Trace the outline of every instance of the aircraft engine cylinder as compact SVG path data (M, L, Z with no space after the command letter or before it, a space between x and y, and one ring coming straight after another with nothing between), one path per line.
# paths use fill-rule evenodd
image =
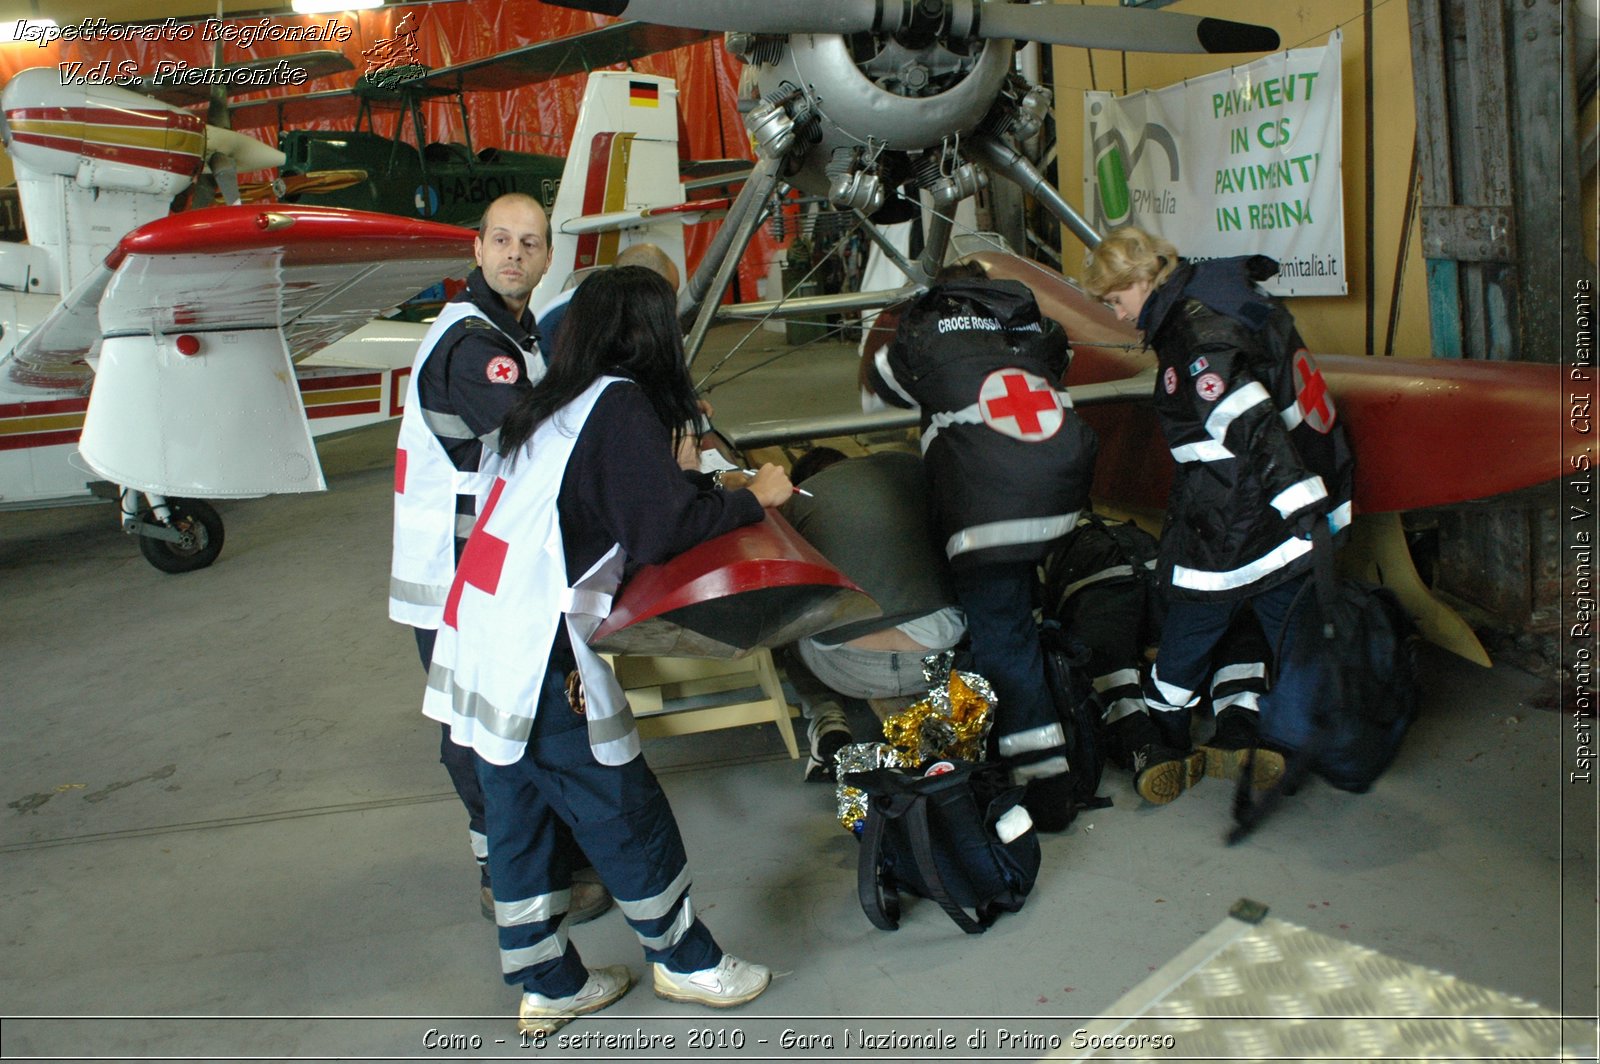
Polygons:
M760 153L766 157L778 158L786 154L795 142L794 121L783 108L777 106L769 101L764 100L757 103L745 117L745 123Z
M746 64L754 66L770 65L779 61L782 57L785 46L785 38L776 36L742 33L727 33L725 37L725 46L728 51Z
M940 144L949 135L974 129L990 109L1010 70L1015 45L1010 41L988 40L968 70L954 86L932 95L913 97L888 92L862 74L843 37L835 35L797 35L790 38L786 63L780 65L784 78L804 87L813 108L823 115L825 143L871 144L896 150L920 150Z
M967 161L956 168L942 181L949 189L936 184L933 189L936 200L947 198L954 202L974 195L988 184L988 178L985 170Z
M869 215L878 210L885 202L886 192L878 176L861 170L837 176L830 185L829 198L834 205L845 209L854 208Z
M1038 135L1051 106L1054 95L1047 89L1035 86L1028 91L1018 106L1015 119L1009 131L1010 135L1019 142L1028 140Z

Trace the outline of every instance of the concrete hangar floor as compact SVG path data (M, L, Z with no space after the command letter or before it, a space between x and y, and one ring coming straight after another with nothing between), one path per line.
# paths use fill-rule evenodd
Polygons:
M462 813L436 760L438 729L419 714L421 678L409 633L386 620L393 426L326 443L327 494L221 503L229 542L214 568L173 578L148 567L104 506L0 515L0 647L3 651L0 844L0 1047L5 1057L360 1059L525 1056L514 1030L515 994L499 977L492 926L481 917ZM1252 897L1289 922L1572 1015L1594 1013L1594 952L1568 933L1595 921L1594 792L1565 785L1561 712L1539 706L1539 681L1507 665L1485 670L1430 648L1423 658L1424 712L1392 772L1364 797L1312 784L1242 846L1223 847L1232 789L1211 780L1165 808L1141 804L1124 775L1109 771L1101 790L1115 802L1043 841L1044 869L1026 908L976 939L963 936L934 904L912 900L898 933L874 930L855 901L856 842L835 823L832 788L803 783L771 724L646 742L687 838L698 908L724 945L781 973L767 996L727 1015L663 1002L642 988L566 1033L676 1033L661 1059L694 1057L691 1038L726 1056L848 1059L841 1032L872 1016L904 1033L990 1031L989 1059L1035 1059L1221 922L1236 898ZM777 363L711 391L720 422L757 421L794 410L847 411L854 402L852 347L826 344L792 354L770 336L747 346L718 376L779 356ZM643 963L632 935L615 912L572 931L589 964ZM779 1048L784 1029L831 1033L834 1051Z

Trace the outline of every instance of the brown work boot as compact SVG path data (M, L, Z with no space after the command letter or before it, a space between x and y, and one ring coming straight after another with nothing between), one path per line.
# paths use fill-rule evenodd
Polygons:
M1136 750L1133 755L1134 787L1140 797L1153 804L1166 804L1172 802L1184 791L1198 783L1204 777L1205 757L1199 750L1183 753L1155 743Z
M574 873L567 919L570 926L591 921L611 909L615 901L609 891L599 879L597 872L592 867L578 870ZM482 915L490 921L496 921L495 904L491 886L485 885L481 888L480 903Z
M613 907L614 899L592 866L574 871L571 889L571 898L568 913L568 925L581 924L595 919Z
M1235 710L1219 714L1214 735L1198 748L1204 757L1204 774L1210 778L1237 781L1247 762L1252 764L1251 785L1258 790L1275 786L1283 776L1286 767L1283 754L1279 751L1256 745L1259 741L1254 716Z

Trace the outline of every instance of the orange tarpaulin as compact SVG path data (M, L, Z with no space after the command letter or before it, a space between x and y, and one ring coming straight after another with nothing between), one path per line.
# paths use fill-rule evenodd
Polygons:
M416 60L433 69L612 24L615 20L574 10L500 0L390 7L325 15L224 19L219 33L214 19L134 24L145 28L137 34L87 23L62 25L63 30L79 30L76 40L0 45L0 80L32 67L77 63L90 67L109 59L112 72L125 68L149 75L163 59L196 68L214 65L219 37L223 64L323 49L342 50L356 69L295 87L236 95L240 100L349 87L366 68L365 51L395 38L399 22L409 16L415 24ZM680 152L688 159L752 158L752 150L735 106L740 68L718 39L635 60L633 70L674 78L680 93ZM565 156L584 89L581 74L503 92L468 93L465 100L474 148L497 147L515 151ZM445 97L423 104L429 139L445 142L466 140L457 99ZM760 233L742 262L739 277L741 298L759 298L755 284L782 250L766 233ZM685 229L686 252L691 270L699 262L719 223L712 222ZM315 27L347 40L291 41L269 39L279 27ZM305 123L305 128L352 128L352 119ZM255 32L266 22L269 33Z

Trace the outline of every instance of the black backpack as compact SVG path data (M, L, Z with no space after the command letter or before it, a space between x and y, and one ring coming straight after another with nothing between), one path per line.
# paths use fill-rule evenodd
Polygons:
M1111 521L1091 512L1049 554L1043 564L1041 642L1049 685L1067 740L1072 796L1076 809L1109 807L1111 800L1097 795L1106 757L1100 734L1107 701L1126 694L1140 697L1136 682L1131 693L1112 689L1097 694L1093 678L1120 671L1137 672L1144 646L1156 639L1154 569L1159 541L1134 523Z
M1155 572L1159 541L1135 523L1111 521L1093 512L1081 516L1077 527L1056 545L1043 562L1043 614L1088 646L1100 657L1115 665L1137 657L1144 646L1156 643L1159 627Z
M1228 840L1237 842L1258 824L1282 794L1292 794L1309 774L1317 775L1336 788L1356 793L1366 792L1393 761L1418 709L1417 628L1389 589L1334 576L1331 549L1322 524L1316 534L1314 574L1297 595L1275 644L1275 673L1261 722L1261 740L1287 752L1284 779L1259 802L1252 797L1249 772L1241 773L1235 804L1235 826Z
M996 763L976 764L952 759L938 764L946 772L922 777L892 767L845 775L843 782L866 792L868 806L858 863L858 894L863 910L874 925L885 930L898 929L900 889L934 900L967 934L981 934L1003 913L1020 911L1033 885L1041 862L1040 846L1021 802L1024 788L1011 783L1008 770Z
M1079 810L1109 807L1113 800L1097 795L1106 759L1100 733L1104 705L1093 687L1090 665L1093 656L1090 648L1068 635L1055 621L1045 621L1039 630L1048 686L1065 735L1071 807L1059 827L1067 827Z

